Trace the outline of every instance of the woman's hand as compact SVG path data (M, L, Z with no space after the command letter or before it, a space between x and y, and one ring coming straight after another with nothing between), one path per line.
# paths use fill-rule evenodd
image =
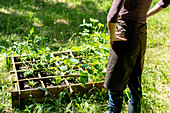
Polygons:
M112 45L114 41L127 41L127 39L125 38L123 38L119 35L114 34L114 36L113 34L111 38L110 36L110 45L112 49Z
M112 23L108 22L107 25L108 23L108 30L110 41L110 46L112 47L113 42L116 41L127 41L126 37L125 39L124 36L121 36L121 33L116 32L116 27L117 23Z

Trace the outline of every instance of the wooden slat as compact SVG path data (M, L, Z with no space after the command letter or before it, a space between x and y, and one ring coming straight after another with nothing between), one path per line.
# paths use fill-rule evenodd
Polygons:
M38 76L41 83L42 87L45 88L44 82L41 80L40 80L41 76L39 72L38 71Z
M64 79L66 83L69 87L71 95L73 92L73 90L71 86L67 80L66 78Z
M31 89L21 90L21 99L27 98L32 97L30 98L35 98L44 97L45 96L45 92L42 90L38 88L33 88L35 89ZM64 90L63 89L68 87L68 85L63 85L61 86L62 85L58 86L50 87L45 88L49 91L51 92L49 93L56 95L56 92L57 94L60 90ZM16 97L18 92L19 91L12 91L12 93L14 96L12 97ZM53 90L55 91L52 91Z
M31 98L30 97L32 98L43 97L45 96L45 92L41 90L36 88L37 89L35 89L21 90L21 99L27 98Z
M81 84L72 84L71 86L74 92L72 93L76 93L80 92L80 91L85 93L86 91L88 94L89 89L93 88L93 84L91 83L87 83L83 85Z
M14 58L12 57L13 71L14 69L16 80L19 93L20 95L20 88L18 80L18 78L15 65Z
M100 82L96 82L94 83L94 87L100 88L104 88L103 84L105 83L102 81Z
M16 65L27 63L36 63L37 61L40 62L40 60L34 60L36 61L31 61L19 62L15 62Z
M24 81L33 80L37 80L50 79L56 77L54 76L46 76L48 77L35 78L31 78L18 80L19 82ZM61 76L57 76L62 78L73 77L79 77L79 75L63 75L65 76L59 75ZM13 83L16 83L18 81L13 81Z
M16 100L12 100L12 108L19 108L19 104L17 104L21 102L20 101L15 99Z
M54 52L51 54L56 55L57 55L65 53L70 53L70 51L63 51L59 52ZM74 52L79 52L77 51L71 51Z
M21 90L21 99L22 99L21 101L26 98L30 98L29 97L36 99L41 98L41 99L45 97L45 93L44 91L37 88L33 89ZM73 91L73 93L76 93L81 92L79 91L86 93L84 92L89 92L90 89L93 88L93 84L91 83L87 83L84 85L83 85L79 83L77 84L72 84L71 87ZM46 89L53 95L51 96L56 96L58 95L66 89L69 88L69 85L61 85L63 86L59 85L61 86L47 87ZM17 98L18 96L18 91L12 91L12 98L16 98L14 99L13 99L12 103L13 107L12 105L13 109L14 107L18 107L19 99ZM101 86L102 84L103 86L103 82L99 82L95 83L95 86L100 88Z
M20 108L20 95L21 95L19 83L17 74L14 60L14 57L12 57L13 68L15 72L15 75L17 82L18 93L19 95L18 94L19 102L19 104L18 102Z
M18 91L11 91L12 102L14 100L19 100L19 98L17 97L19 97L18 93L19 95Z
M16 58L17 57L23 57L30 56L32 54L28 54L26 55L18 55L12 56L8 56L9 58L12 57ZM60 52L53 52L52 54L56 55L66 53L70 53L70 51L62 51ZM80 51L71 51L74 53L78 52Z

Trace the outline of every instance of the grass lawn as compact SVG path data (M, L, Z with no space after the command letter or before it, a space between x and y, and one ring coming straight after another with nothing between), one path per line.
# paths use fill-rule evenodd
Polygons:
M8 73L8 65L6 65L5 56L13 53L16 54L23 54L31 53L32 50L36 48L44 50L44 48L49 47L51 51L61 51L70 48L74 45L82 45L81 39L82 40L87 40L86 36L81 36L79 33L83 31L83 27L78 26L84 21L88 23L90 18L96 19L100 22L106 27L106 17L111 5L112 0L105 1L99 0L1 0L0 9L0 78L0 112L3 110L11 110L11 96L12 84L13 76ZM143 72L142 81L143 92L142 111L144 113L170 113L170 69L169 65L170 61L170 33L169 35L170 25L169 14L170 10L169 7L163 11L149 18L147 22L148 24L148 35L147 44L148 44L146 53L145 64ZM108 106L108 100L103 96L97 94L86 98L86 94L82 97L77 96L74 98L72 98L72 102L67 105L63 106L57 106L62 109L68 107L70 113L75 111L79 112L83 111L89 113L102 113L107 110ZM40 104L35 104L32 108L27 107L22 111L33 112L37 112L41 113L41 110L47 110ZM107 30L106 29L98 34L104 34L102 39L106 39L106 42L108 42ZM124 101L122 113L127 113L127 102L124 98ZM91 40L95 40L92 35L89 35L89 45L92 44ZM29 41L35 40L34 45L37 44L33 49ZM156 3L160 0L153 0L152 8ZM104 46L109 48L109 42ZM78 44L77 39L81 41ZM124 97L127 97L126 92ZM129 91L127 88L125 92Z

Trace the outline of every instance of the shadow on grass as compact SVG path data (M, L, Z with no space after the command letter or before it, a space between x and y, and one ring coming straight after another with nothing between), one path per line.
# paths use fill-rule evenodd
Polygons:
M46 37L47 37L60 43L66 42L74 33L77 33L81 30L79 26L83 21L83 19L84 19L89 22L89 18L94 18L99 20L100 22L105 24L106 22L107 11L100 11L94 1L95 0L87 1L80 0L83 2L76 2L74 1L71 5L71 2L54 2L51 0L45 0L48 1L42 0L1 0L0 9L0 35L2 36L11 36L11 40L18 41L22 40L23 35L24 36L28 36L29 32L31 28L34 28L34 34L39 36ZM103 2L100 0L96 0L96 4L97 3ZM15 35L14 34L19 38L14 38L10 35Z

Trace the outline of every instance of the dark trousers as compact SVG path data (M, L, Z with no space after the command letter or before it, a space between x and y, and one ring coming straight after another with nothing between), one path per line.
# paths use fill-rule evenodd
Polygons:
M127 113L140 113L141 109L141 101L142 95L141 78L141 74L137 72L140 72L136 70L140 69L140 65L137 63L141 61L137 61L140 60L140 56L138 56L134 69L134 71L133 71L129 81L128 84L129 89L130 87L131 99L129 102L128 109L130 110L128 110L129 112ZM120 113L122 108L123 95L123 91L115 91L110 89L108 90L109 96L109 113Z
M134 108L136 108L135 105L138 105L139 111L140 113L140 100L142 96L141 80L141 76L143 68L144 60L144 56L146 49L146 34L147 36L146 29L146 24L139 23L132 21L122 19L118 21L118 25L116 32L117 32L122 36L128 39L126 40L128 41L117 41L113 42L112 48L110 49L110 53L107 68L107 72L104 84L104 87L109 89L109 107L110 113L120 113L121 109L122 99L123 90L126 88L126 84L130 88L132 96L131 101L131 105L134 105Z

